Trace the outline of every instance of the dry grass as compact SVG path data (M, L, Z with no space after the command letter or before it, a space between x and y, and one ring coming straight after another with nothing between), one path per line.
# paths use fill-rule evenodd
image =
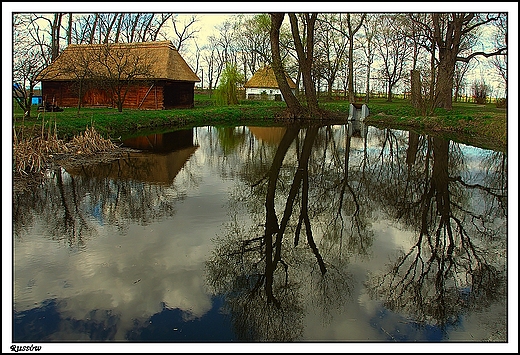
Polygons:
M53 136L52 138L46 139L42 137L36 137L31 139L27 139L19 141L15 140L13 143L13 166L14 172L20 175L27 175L30 173L39 173L44 169L50 155L54 153L62 153L67 151L67 148L63 141L59 140Z
M72 151L77 154L85 154L89 155L95 153L109 151L114 149L118 147L112 142L108 139L103 138L93 127L91 128L87 128L84 132L77 136L73 137L71 141L66 145L68 149Z
M78 136L76 136L67 143L62 140L58 139L56 134L48 134L47 137L43 134L39 137L17 140L16 134L13 143L13 172L21 176L36 173L42 173L52 158L54 154L62 154L66 153L90 155L100 152L110 151L118 147L108 139L103 138L93 127L87 129Z

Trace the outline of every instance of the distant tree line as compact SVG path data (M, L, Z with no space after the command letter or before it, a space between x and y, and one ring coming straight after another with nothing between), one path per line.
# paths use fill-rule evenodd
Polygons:
M226 68L235 68L242 85L263 65L272 65L278 72L285 71L296 81L298 90L292 100L290 90L285 90L284 99L297 116L302 109L315 115L319 112L318 95L326 99L343 98L352 102L360 95L367 104L373 92L383 92L390 102L396 91L412 93L412 101L419 111L427 113L438 107L450 110L454 99L474 84L467 81L466 74L475 67L478 58L489 58L487 71L495 75L507 91L507 13L299 13L237 14L217 26L204 45L200 45L200 15L181 15L170 13L96 13L86 14L64 13L22 13L13 15L14 79L20 86L29 89L27 96L18 100L21 106L27 103L35 85L37 74L57 57L69 44L135 42L162 40L171 40L198 76L202 79L201 86L211 93L218 85Z

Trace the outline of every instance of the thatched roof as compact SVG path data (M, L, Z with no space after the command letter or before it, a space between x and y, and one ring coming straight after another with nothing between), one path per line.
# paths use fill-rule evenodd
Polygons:
M130 63L127 69L140 67L142 72L147 74L138 74L135 78L195 82L200 82L200 78L195 74L170 41L157 41L153 42L127 43L93 44L71 44L38 76L38 80L72 80L77 79L80 72L88 68L93 74L106 74L107 70L104 66L111 66L113 71L117 71L116 66L121 67L125 62Z
M264 68L260 69L248 80L244 86L246 88L279 88L273 69L269 66L265 66ZM287 81L291 89L295 89L296 85L292 79L286 74Z

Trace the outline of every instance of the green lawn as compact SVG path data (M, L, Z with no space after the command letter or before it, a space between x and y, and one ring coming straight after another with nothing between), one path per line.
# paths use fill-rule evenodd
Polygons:
M55 131L60 139L68 139L84 131L86 127L93 127L106 138L116 138L120 136L128 136L135 132L168 130L175 126L180 128L207 125L226 125L251 123L262 124L271 123L277 115L281 114L286 106L283 102L240 100L238 105L225 107L216 106L213 99L205 94L195 94L195 107L191 109L153 110L137 110L125 109L121 112L111 108L81 108L79 115L76 108L64 108L63 112L38 113L35 105L32 110L32 118L24 120L22 110L15 104L13 120L18 136L41 135L43 122L44 132ZM452 133L453 132L486 137L497 140L502 146L507 146L507 109L497 108L495 104L478 105L473 103L454 103L450 112L438 108L432 117L417 117L408 100L395 99L390 104L383 99L371 99L369 105L370 115L366 120L367 124L397 127L413 127L421 130ZM320 103L320 107L326 110L348 116L349 102L341 100Z

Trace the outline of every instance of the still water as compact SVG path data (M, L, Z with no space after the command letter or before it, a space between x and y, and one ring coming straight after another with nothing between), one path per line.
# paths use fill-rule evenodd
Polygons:
M401 130L380 129L350 122L344 125L305 127L297 125L278 127L203 127L126 139L123 144L140 150L115 160L92 165L72 166L48 172L48 182L34 190L13 194L13 342L95 341L180 342L457 342L507 342L507 154Z

